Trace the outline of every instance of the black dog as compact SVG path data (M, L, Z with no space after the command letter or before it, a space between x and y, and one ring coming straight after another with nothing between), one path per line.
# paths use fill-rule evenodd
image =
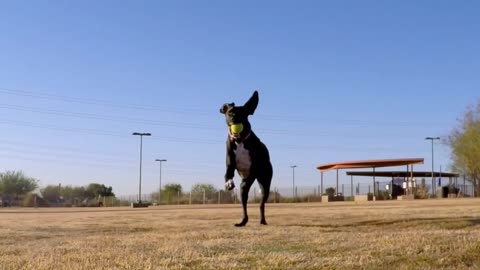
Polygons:
M242 179L241 184L241 198L243 209L243 220L234 226L244 226L248 223L247 207L248 193L256 178L261 188L262 198L260 205L261 224L266 225L265 212L265 204L268 199L273 172L268 149L253 132L250 124L248 120L248 115L253 115L259 101L258 93L256 90L251 98L246 102L244 106L235 106L235 103L224 104L220 110L221 114L225 114L226 122L229 128L226 150L226 163L225 186L227 190L232 190L235 186L233 180L235 168Z

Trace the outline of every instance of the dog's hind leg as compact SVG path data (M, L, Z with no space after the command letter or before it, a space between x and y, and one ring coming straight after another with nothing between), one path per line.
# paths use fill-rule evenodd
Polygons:
M247 178L248 179L242 179L241 186L240 184L241 198L243 210L243 218L241 222L237 224L235 224L235 226L240 227L245 226L248 222L247 208L248 194L251 187L255 179L251 179Z
M259 184L262 194L262 199L260 203L260 208L261 222L259 222L263 225L267 225L267 223L265 217L265 204L268 200L270 191L271 177L270 175L269 177L263 178L259 178L258 180Z

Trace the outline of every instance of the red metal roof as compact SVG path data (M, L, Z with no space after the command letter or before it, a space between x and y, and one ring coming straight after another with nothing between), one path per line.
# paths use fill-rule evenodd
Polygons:
M317 169L322 172L334 169L343 169L366 168L370 168L387 167L408 165L417 164L424 164L424 158L405 158L403 159L393 159L373 160L351 161L331 163L321 165L317 166Z
M376 172L370 171L348 171L345 173L349 176L365 176L388 177L407 177L411 176L416 177L431 177L432 172L430 171L374 171ZM457 173L447 172L440 172L436 171L435 173L434 171L434 177L444 177L446 178L457 177L461 176Z

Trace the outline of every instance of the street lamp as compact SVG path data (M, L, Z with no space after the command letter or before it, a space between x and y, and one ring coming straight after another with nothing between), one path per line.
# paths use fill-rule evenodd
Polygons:
M292 165L291 168L292 168L293 176L292 183L293 181L293 189L292 191L293 197L294 200L296 196L295 195L295 167L296 169L297 165Z
M132 135L140 136L140 166L139 183L139 197L138 199L140 205L141 203L141 188L142 170L142 152L143 140L143 136L151 136L151 133L144 133L134 132Z
M431 173L432 181L432 195L436 194L435 193L435 185L434 168L434 140L440 140L440 137L426 137L425 140L431 140L432 158L432 175Z
M159 184L159 188L158 203L160 206L161 200L161 194L162 178L162 162L166 162L168 160L164 159L157 159L154 161L159 162L160 166L159 165L160 169Z

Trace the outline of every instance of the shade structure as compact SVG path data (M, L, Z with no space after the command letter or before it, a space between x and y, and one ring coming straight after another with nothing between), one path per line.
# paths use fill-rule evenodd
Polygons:
M420 164L424 164L424 158L404 158L402 159L392 159L372 160L350 161L338 162L325 164L317 166L317 170L321 172L336 169L345 169L372 168L387 167L398 166Z

